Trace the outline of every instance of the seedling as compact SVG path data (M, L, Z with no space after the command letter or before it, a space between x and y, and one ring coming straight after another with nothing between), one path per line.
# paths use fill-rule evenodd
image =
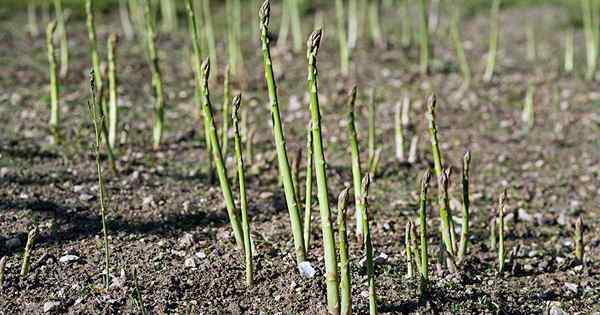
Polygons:
M260 18L261 39L265 77L267 84L273 124L273 131L277 153L280 176L283 181L284 191L291 222L297 262L299 264L305 260L305 252L301 219L293 183L285 142L279 106L277 91L273 69L270 50L269 24L270 16L270 0L266 0L262 5L259 12Z
M340 263L340 283L341 305L341 314L352 314L351 281L351 277L348 254L348 241L346 223L346 211L350 188L345 188L340 194L338 198L338 229L340 248L339 247Z
M584 228L583 221L583 217L580 215L577 219L577 220L575 224L575 233L574 237L575 245L575 256L579 263L583 264L584 260L584 253L583 232Z
M39 235L38 227L34 227L28 234L27 242L24 250L22 266L20 274L21 277L25 277L28 275L30 268L30 264L31 252L33 248L34 244L37 239Z
M50 109L51 115L49 125L51 131L53 135L53 140L55 144L60 144L60 125L59 127L60 120L59 97L59 85L57 77L57 71L55 51L53 42L53 38L56 27L56 22L54 20L48 24L46 32L46 41L48 53L50 85Z

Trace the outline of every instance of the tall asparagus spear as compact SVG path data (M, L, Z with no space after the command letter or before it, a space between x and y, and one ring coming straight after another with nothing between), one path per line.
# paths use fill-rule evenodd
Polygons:
M507 190L505 189L499 199L498 214L498 272L501 273L504 271L505 262L506 254L504 240L504 220L505 204L507 197Z
M68 74L69 53L67 31L65 26L65 22L62 5L62 0L54 0L54 6L55 10L59 36L60 36L61 54L60 75L63 79Z
M279 170L282 178L287 205L290 217L295 246L296 258L298 264L305 261L305 250L303 237L303 233L299 210L291 174L290 166L285 141L280 113L276 86L271 57L269 31L268 27L270 16L270 0L266 0L262 5L259 12L262 49L265 77L267 84L273 124L273 129L278 159Z
M356 237L361 243L363 239L363 231L362 210L364 207L361 196L362 196L361 183L362 178L360 162L360 158L357 135L355 124L354 109L356 98L357 88L353 87L349 95L348 102L348 126L351 150L353 183L354 189L355 208L356 230Z
M113 149L116 145L118 121L118 107L117 86L118 82L117 78L116 57L116 46L118 41L118 37L114 32L109 36L108 43L108 74L109 96L109 116L108 143Z
M204 120L204 124L208 126L213 156L220 184L225 201L230 223L232 227L237 246L243 250L244 246L242 228L238 216L237 210L235 206L232 192L224 161L219 143L219 139L213 116L208 85L210 70L210 63L208 57L202 65L202 80L203 104L202 104Z
M241 140L239 129L239 118L238 113L241 101L241 95L237 95L233 100L233 109L232 116L234 131L234 143L238 174L238 180L240 192L240 204L242 220L242 226L244 242L245 259L246 269L246 285L250 288L253 284L253 273L252 252L250 236L250 229L248 215L248 204L246 190L245 169L242 151Z
M339 247L340 263L340 283L341 305L341 314L352 314L351 282L351 275L349 266L348 251L348 241L346 225L346 210L349 194L348 196L349 188L345 188L340 194L338 198L338 229L340 248Z
M53 42L54 33L56 28L56 22L53 21L48 24L46 32L46 39L48 54L50 85L50 103L51 115L49 123L49 126L53 136L53 140L55 144L60 143L60 128L59 124L60 120L59 97L59 86L57 77L55 49Z
M420 291L422 297L426 296L428 292L428 249L427 226L427 195L431 173L429 168L422 177L420 186L419 207L420 251Z
M304 225L303 224L304 232L304 236L305 250L308 252L310 248L310 236L312 216L312 190L313 168L314 170L313 161L313 151L312 130L310 122L307 129L306 166L306 171L305 202Z
M362 182L362 202L364 205L362 219L363 219L364 233L364 246L366 254L367 268L368 279L369 287L369 307L370 315L377 315L377 303L376 286L374 276L374 272L373 251L371 239L368 215L368 205L367 201L369 188L371 180L370 174L367 173L364 178Z
M458 262L462 261L467 251L468 241L470 229L470 211L469 188L469 169L471 158L470 152L468 150L463 157L462 181L463 193L463 218L461 230L461 235L458 256Z
M427 101L428 107L428 111L427 116L429 123L429 130L432 149L433 162L434 162L435 175L439 178L442 174L442 158L441 153L439 148L438 137L438 132L435 119L436 115L435 111L437 102L436 94L431 94Z
M499 16L500 0L493 0L492 5L490 16L490 38L488 56L486 69L483 77L486 82L491 80L493 76L495 68L496 63L498 43L499 33Z
M446 256L448 257L447 262L448 267L451 272L456 272L455 257L455 252L453 242L453 231L451 222L452 218L450 211L448 194L449 176L448 172L443 171L441 176L438 179L438 196L439 200L442 238L445 248Z

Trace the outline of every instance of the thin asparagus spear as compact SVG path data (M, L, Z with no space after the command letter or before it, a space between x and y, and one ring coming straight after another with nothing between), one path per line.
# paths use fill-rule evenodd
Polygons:
M364 178L362 182L362 189L363 193L362 198L362 202L364 205L362 219L363 219L364 233L364 244L366 253L367 269L369 288L369 309L370 315L377 315L377 303L376 286L374 276L373 247L372 247L368 215L368 202L367 202L370 183L371 179L370 174L367 173Z
M470 230L470 211L469 188L469 169L471 158L470 152L468 150L463 157L462 183L463 193L463 217L462 222L460 243L458 255L458 262L462 261L464 257L467 252L468 241Z
M460 15L458 6L454 6L450 23L450 34L454 43L458 62L461 70L465 86L469 86L471 79L471 72L469 64L464 51L464 47L460 33Z
M488 82L492 79L494 72L496 63L498 42L499 34L499 14L500 4L501 0L493 0L491 9L490 18L490 38L488 56L486 69L484 75L484 81Z
M373 162L374 157L375 153L375 140L376 134L375 124L376 114L375 105L376 93L374 88L371 92L370 99L368 107L368 161L367 165L369 170Z
M283 130L278 101L277 90L272 64L270 49L270 42L268 25L270 17L270 0L265 0L259 11L260 19L261 38L265 76L267 84L273 124L273 129L277 153L280 176L283 180L284 190L292 228L297 263L299 264L305 260L305 252L302 225L292 179Z
M306 165L306 170L305 203L304 222L303 226L304 230L304 239L306 252L310 249L310 244L311 238L310 236L312 216L312 190L313 186L312 182L313 174L313 149L312 132L311 123L309 123L307 128Z
M362 244L363 238L363 233L362 212L364 205L362 205L362 197L361 182L362 178L360 162L360 158L357 135L355 123L354 110L355 102L356 100L357 88L353 86L348 99L348 125L351 150L353 184L354 188L355 209L356 229L356 237Z
M454 265L454 261L455 253L452 238L452 234L454 233L451 228L452 227L451 222L452 218L449 212L450 211L449 204L448 191L449 177L447 172L443 171L441 176L438 179L438 190L439 188L438 196L439 200L442 238L444 243L446 254L448 257L447 262L450 272L456 272L456 266Z
M340 68L342 75L348 75L349 71L349 57L348 38L346 33L345 22L344 5L342 0L336 0L336 12L338 35L339 46L340 52Z
M118 120L118 106L117 87L118 81L116 72L116 46L118 41L118 37L114 32L109 36L108 45L108 74L109 96L109 121L108 142L111 147L115 148L116 144Z
M204 18L204 28L206 33L206 37L207 43L210 59L211 64L215 66L217 65L217 54L216 49L215 38L213 29L212 14L210 4L211 0L203 0L202 2L203 6L202 6Z
M232 192L223 157L218 139L217 129L214 121L208 86L208 82L210 73L210 63L208 57L202 65L202 80L203 104L202 104L204 120L204 124L209 127L209 133L213 157L226 206L229 218L233 231L237 246L243 250L244 246L242 228L238 216L237 210L235 206Z
M427 101L428 107L428 111L427 116L429 123L429 129L430 137L432 148L432 153L434 164L435 176L439 179L442 174L442 156L439 148L438 137L438 132L435 119L436 115L435 110L437 102L436 94L431 94Z
M341 314L352 314L351 282L348 253L348 241L346 225L346 209L349 196L348 193L350 188L348 187L341 192L338 198L338 228L340 248L339 247L340 263L340 283L341 305Z
M32 2L28 2L27 4L28 22L27 27L28 25L29 32L32 37L37 37L39 32L37 21L36 6L36 4Z
M229 129L229 122L230 116L229 111L231 95L230 88L230 70L229 65L225 68L224 85L224 91L222 111L223 117L223 124L221 132L223 156L227 156L228 147Z
M395 147L396 159L400 162L405 161L405 150L404 129L401 120L401 108L402 106L400 102L397 102L395 108L394 116L395 138Z
M503 193L499 198L498 217L498 233L499 237L498 246L498 272L501 273L504 271L505 261L506 256L504 240L504 218L505 204L507 196L507 190L505 189Z
M413 271L413 261L411 243L411 232L412 226L410 221L408 221L405 226L405 252L406 258L407 272L407 276L408 278L412 278L414 274Z
M35 242L39 235L39 231L36 225L28 234L27 242L26 244L23 256L23 261L21 270L20 275L21 277L25 277L29 274L30 264L31 252L33 248Z
M569 29L566 34L565 37L565 42L564 69L566 73L570 73L573 71L574 65L574 39L573 30Z
M431 53L431 45L429 35L429 29L427 1L425 0L419 0L419 35L420 57L420 70L421 74L425 75L429 72Z
M244 242L245 261L246 269L246 284L249 288L253 286L253 273L252 252L250 236L250 228L248 216L248 204L246 190L245 170L239 127L239 118L238 113L241 101L241 95L237 95L233 100L233 111L232 116L234 131L234 142L238 173L238 180L240 192L240 205L242 221L242 226Z
M58 32L60 37L61 53L60 76L62 78L66 77L67 73L68 73L69 55L68 41L67 34L67 30L65 26L65 22L62 5L62 0L54 0L54 5L56 17L57 25Z
M49 125L51 133L52 131L54 144L59 144L61 140L60 133L60 125L59 90L59 85L57 77L56 60L55 51L53 41L54 34L56 27L56 22L54 20L48 24L46 32L46 41L48 53L50 84L50 105L51 115Z
M577 220L575 224L575 233L574 237L575 243L575 256L579 263L583 264L584 260L584 254L583 233L584 226L583 223L583 217L580 215Z

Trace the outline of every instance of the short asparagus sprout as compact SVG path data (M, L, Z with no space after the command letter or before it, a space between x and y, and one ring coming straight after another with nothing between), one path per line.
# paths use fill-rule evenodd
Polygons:
M570 73L573 71L574 67L574 37L573 33L574 33L572 29L570 29L566 32L565 37L565 44L564 42L565 48L564 46L565 51L564 60L564 70L566 73Z
M290 166L288 158L280 112L277 91L270 50L269 26L270 14L270 0L265 0L259 11L261 45L263 54L263 62L269 97L275 142L277 153L280 176L283 180L284 191L291 223L297 262L299 264L305 260L305 253L302 224L299 210L291 174Z
M376 176L378 173L378 169L381 157L381 153L383 148L383 146L379 145L376 150L369 168L369 173L373 174L372 175L372 176Z
M145 315L147 314L147 310L146 310L141 292L138 281L137 268L138 267L134 266L133 269L134 292L134 302L135 300L139 309L140 313L140 314Z
M242 146L239 127L239 114L238 116L241 100L241 95L236 95L233 100L233 109L232 118L234 130L234 143L238 174L238 180L240 192L240 205L242 221L242 227L244 242L244 247L246 271L246 285L249 287L253 286L253 274L252 251L250 236L250 228L248 216L248 205L246 189L245 168L242 150Z
M230 222L238 248L243 250L244 248L242 227L239 220L237 210L235 206L234 200L221 149L219 144L217 130L213 116L208 83L210 72L210 64L209 59L205 59L202 65L202 84L203 100L202 104L204 120L204 124L208 126L214 163L215 163L218 177L225 202Z
M490 27L489 48L487 58L487 63L483 79L487 82L491 81L492 77L493 77L496 64L498 44L499 32L499 16L500 4L501 0L493 0L490 15Z
M4 257L0 258L0 290L2 289L4 281L5 268L7 260L7 258L6 256L2 256Z
M470 226L470 210L469 187L469 173L470 169L471 155L468 150L463 157L462 180L463 206L463 213L460 242L458 254L457 258L459 262L463 260L467 252L467 248L469 240Z
M438 132L435 119L436 115L435 108L436 110L437 99L435 93L429 96L427 101L428 107L427 118L429 122L429 129L430 137L432 148L432 155L434 164L434 168L436 177L440 178L443 172L442 167L442 157L439 146Z
M69 56L68 40L67 35L67 30L65 24L65 20L63 12L62 4L63 0L54 0L54 5L59 36L60 36L60 49L61 53L60 74L61 78L66 77L68 72Z
M60 119L59 96L59 85L57 77L57 72L56 59L53 39L56 28L56 22L53 21L48 24L46 32L46 41L48 53L50 85L50 110L51 110L49 126L53 136L53 140L55 144L60 143Z
M304 222L303 226L304 230L304 238L306 252L310 249L311 233L312 209L312 194L313 182L312 184L314 166L313 165L313 151L312 130L310 122L307 127L306 164L306 172L305 176L306 180L305 191L305 203Z
M454 261L455 255L453 236L454 232L451 225L452 217L450 212L448 192L449 180L449 172L443 171L441 176L438 177L438 195L439 201L442 239L444 244L448 268L452 272L456 272L456 266Z
M322 32L319 28L311 34L307 42L308 76L308 88L310 95L310 110L312 126L312 131L315 167L316 178L322 231L325 261L328 311L333 314L339 313L339 296L337 284L337 261L334 235L331 223L331 215L329 205L328 184L328 180L326 172L326 163L322 137L321 132L321 118L318 94L318 83L317 54L322 36Z
M578 262L583 264L584 260L584 252L583 233L584 229L583 218L581 215L577 218L577 220L575 224L575 233L574 237L575 247L575 256L578 261Z
M401 109L402 107L402 103L398 102L395 107L394 117L395 139L395 147L396 159L400 162L405 161L405 144L404 127L402 124L402 113Z
M366 174L362 182L362 191L363 193L361 198L364 206L362 215L364 230L364 241L363 241L366 254L368 280L369 286L369 307L370 315L374 315L377 314L377 300L376 287L374 273L373 251L370 232L368 214L368 193L371 180L370 174Z
M411 111L411 103L409 95L405 95L402 102L402 111L401 122L403 127L408 128L411 124L411 119L410 115Z
M507 190L505 189L499 199L498 214L498 272L501 273L505 271L505 263L506 255L504 239L504 220L505 204L507 197Z
M413 257L412 248L411 244L412 244L411 234L412 226L412 222L408 221L405 226L405 253L406 257L407 273L407 277L411 279L414 275L413 268Z
M108 43L108 74L109 96L109 115L108 120L109 122L108 139L109 146L115 149L117 142L118 114L118 102L117 89L118 83L116 63L116 47L118 42L118 38L117 34L113 33L109 36Z
M464 47L460 32L460 14L458 6L455 6L452 13L450 24L450 34L455 47L457 60L459 64L462 74L465 86L469 86L471 79L471 70L467 59L465 54Z
M338 229L340 248L339 246L340 264L340 276L341 314L352 314L351 284L351 277L348 254L348 241L346 223L346 211L349 195L350 188L348 187L341 192L338 198Z
M342 75L349 75L349 64L350 66L349 56L348 37L347 37L345 25L346 25L344 6L343 0L335 0L336 11L337 27L340 55L340 70Z
M420 184L419 206L420 252L420 293L423 298L428 294L428 283L429 279L428 274L428 255L427 220L427 196L431 174L429 168L422 176Z
M430 60L432 57L431 46L429 32L429 23L428 18L429 14L426 0L419 0L419 29L420 63L420 70L421 74L425 75L429 72L430 64Z
M94 70L91 70L90 75L90 99L88 103L89 114L94 128L94 138L95 136L94 148L96 167L98 178L98 193L101 215L101 220L104 246L105 262L105 268L104 272L105 276L104 283L106 288L108 289L110 285L110 261L108 237L108 233L106 221L106 214L107 210L106 203L106 194L100 158L100 148L102 141L102 137L107 134L101 131L104 124L104 118L102 110L98 105L97 100L97 87L96 87Z
M30 268L31 252L33 248L34 244L37 239L39 235L39 231L37 227L34 227L28 234L27 242L24 250L22 266L20 274L21 277L25 277L28 275Z
M151 15L150 1L144 1L144 16L146 28L146 39L149 59L152 75L152 84L155 100L154 110L155 112L155 119L153 129L153 145L154 149L159 149L162 140L164 124L165 108L165 101L163 92L162 75L159 63L159 58L156 49L156 36L154 22L152 14Z
M411 141L409 149L408 163L412 164L416 162L417 160L418 155L417 155L419 135L414 135L411 139Z
M361 242L363 241L363 225L362 214L364 206L362 203L362 198L361 181L362 179L359 148L355 122L355 114L354 110L357 92L357 88L353 87L348 97L348 127L351 151L351 159L354 193L355 206L356 234L357 239Z
M188 14L188 22L190 26L190 31L192 39L194 69L195 75L195 97L197 105L202 114L202 99L203 95L202 86L202 66L200 42L200 37L198 31L197 19L192 0L187 0L187 4L186 6ZM212 156L210 143L209 126L204 125L204 136L205 146L207 150L209 174L211 181L214 176L213 164L211 157ZM209 1L201 1L205 3Z
M416 225L410 220L411 229L410 230L410 244L412 257L412 261L413 261L418 273L420 273L421 268L421 263L418 246L417 245L417 236Z

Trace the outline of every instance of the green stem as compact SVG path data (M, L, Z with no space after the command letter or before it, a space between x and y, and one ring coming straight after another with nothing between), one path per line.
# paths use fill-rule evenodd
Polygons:
M266 0L262 5L259 12L260 18L261 38L265 76L267 84L273 124L273 129L277 153L280 176L283 180L284 191L291 223L297 262L298 264L305 261L305 252L302 225L292 179L281 118L279 107L277 92L270 51L270 42L268 26L270 15L270 1Z
M348 75L349 71L349 55L348 40L346 32L345 24L344 5L342 0L336 0L336 12L338 35L340 54L340 67L342 75Z
M6 256L2 256L4 257L0 258L0 288L2 288L3 287L5 270L6 263L8 259Z
M570 73L573 71L574 65L574 39L573 30L569 29L566 34L565 37L565 53L564 68L565 72Z
M246 284L249 288L253 286L253 273L252 252L250 236L250 228L248 216L248 205L246 189L245 171L239 126L239 118L238 113L241 101L241 95L237 95L233 100L233 111L232 116L234 131L234 142L238 176L238 180L240 192L240 205L242 221L242 227L244 242L245 261L246 269Z
M420 56L420 72L424 75L428 73L430 65L429 65L431 57L431 46L429 32L428 12L427 1L425 0L419 0L419 34Z
M117 143L116 139L117 137L118 115L118 108L117 85L118 84L116 70L116 47L118 39L116 34L112 33L109 37L108 42L108 74L109 96L109 119L108 143L113 149Z
M290 0L290 15L292 32L293 42L293 48L295 52L299 52L302 48L303 40L301 23L300 19L299 0Z
M364 206L362 203L362 197L361 182L362 178L360 162L360 153L358 144L358 140L355 123L355 114L354 110L357 92L357 88L353 86L348 99L348 128L351 150L351 159L354 193L355 205L356 233L356 237L361 243L363 239L363 231L362 214Z
M303 226L304 230L304 236L305 248L307 252L310 248L311 235L312 207L312 190L313 186L312 182L313 174L313 153L312 148L313 144L312 137L312 129L309 123L307 130L306 163L306 170L305 203L304 222Z
M53 140L55 144L60 144L60 125L59 127L60 120L59 97L59 88L58 83L55 50L53 42L53 38L56 27L56 23L54 21L48 24L46 32L46 41L48 53L50 83L50 113L51 111L49 126L53 136Z
M466 253L469 240L470 226L470 210L469 187L469 170L471 158L470 152L468 150L463 157L462 183L463 201L463 214L461 230L461 235L458 256L458 260L459 262L463 260Z
M428 107L428 113L427 117L429 124L429 129L430 137L432 148L432 153L434 165L435 174L438 179L442 174L442 157L439 146L438 137L438 132L435 119L436 117L436 113L435 111L437 103L437 99L435 94L433 94L427 99Z
M215 38L213 28L212 15L211 13L210 0L206 0L202 1L202 5L203 4L204 26L206 33L206 37L210 60L211 64L215 66L217 65L217 54L216 49Z
M496 63L498 42L499 34L499 14L500 4L501 0L493 0L491 9L490 18L490 30L489 47L487 63L486 69L484 75L484 81L488 82L492 79L494 72Z
M348 254L348 241L346 223L346 209L349 195L348 194L350 188L345 188L340 194L338 198L338 232L339 236L340 274L341 315L352 314L351 282L351 277Z
M380 0L369 0L368 6L368 14L370 31L372 40L377 46L382 47L384 46L384 42L381 28L379 14L380 6L379 4Z
M231 97L230 86L230 69L228 65L225 70L224 81L224 91L222 111L223 117L223 124L221 132L222 144L223 155L227 156L228 147L229 129L229 125L230 113L229 115L230 107L230 101Z
M64 17L62 5L62 0L54 0L54 5L56 17L58 32L60 36L61 53L60 76L63 78L67 76L68 70L69 56L69 52L67 34Z
M405 251L406 257L407 275L408 279L413 277L413 265L412 261L413 261L412 255L411 244L411 229L412 229L410 220L408 221L405 226Z
M30 264L31 252L33 248L35 242L38 237L39 233L37 226L31 230L28 234L27 242L24 250L22 267L21 269L20 276L25 278L28 274L30 269Z
M339 297L337 283L337 266L334 235L331 223L331 217L329 205L328 186L328 181L326 171L326 164L321 131L321 117L318 93L318 82L317 55L322 35L322 31L319 29L312 33L307 42L308 76L308 89L310 96L310 109L312 125L313 148L317 183L319 207L320 211L325 261L328 311L332 314L339 314Z
M210 71L210 64L209 59L206 59L202 66L202 83L203 101L202 105L204 117L204 123L209 129L209 135L211 143L212 152L220 184L225 201L228 214L238 248L243 250L244 248L242 227L238 218L238 214L235 205L231 188L220 145L219 144L217 130L214 120L212 110L212 106L208 87L208 83Z
M373 250L372 246L368 215L368 194L371 178L369 174L366 174L362 182L362 189L363 193L362 198L362 202L364 206L362 215L364 230L364 244L366 255L369 290L369 311L370 315L377 315L377 302L376 287L374 274Z
M438 195L439 201L442 237L445 247L449 272L456 272L456 267L454 263L455 254L452 235L453 235L452 225L451 223L452 217L450 212L448 192L449 178L449 172L444 171L440 177L438 177L438 188L439 190Z
M370 99L368 107L368 161L367 165L369 170L373 162L374 157L375 153L375 140L376 134L375 136L376 131L375 127L376 111L375 109L376 93L374 88L371 92Z
M505 253L504 234L504 220L505 204L507 196L506 188L503 193L499 198L498 217L498 234L499 238L498 245L498 272L501 273L504 271L506 252Z
M463 44L460 33L460 15L458 7L456 5L452 11L452 15L450 23L450 34L455 47L457 58L462 74L465 86L469 86L471 79L471 71L465 53Z
M583 263L584 261L584 254L583 233L584 226L583 223L583 217L580 215L577 219L576 223L575 224L575 233L574 237L575 245L575 256L579 263Z
M395 142L395 147L396 159L400 162L405 161L405 145L404 128L402 124L402 118L401 120L402 114L401 110L402 106L402 103L398 102L395 107L394 118Z

